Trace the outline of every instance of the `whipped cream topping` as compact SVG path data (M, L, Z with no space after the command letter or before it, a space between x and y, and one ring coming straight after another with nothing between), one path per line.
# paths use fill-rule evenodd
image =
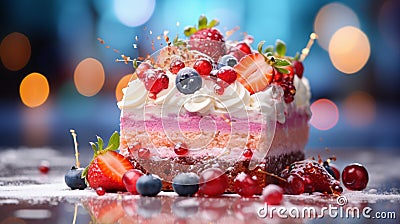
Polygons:
M159 107L164 110L163 114L174 113L183 109L189 112L197 112L201 114L214 113L226 113L230 114L234 113L235 116L245 115L246 117L249 112L256 111L268 116L276 116L276 120L280 123L284 123L286 119L285 115L289 109L293 107L304 110L308 113L310 113L309 109L311 94L308 80L304 77L300 79L296 75L294 78L294 84L296 91L293 102L287 105L283 100L283 89L278 85L273 84L265 90L256 93L250 96L250 94L240 82L236 81L227 87L222 95L215 93L214 90L215 81L208 79L203 79L203 83L201 88L193 94L186 95L179 92L175 86L175 82L176 76L168 71L169 83L168 88L161 91L155 100L148 97L148 92L145 88L143 82L138 79L130 81L127 88L123 89L124 96L122 101L118 102L118 106L121 110L126 109L143 110L145 106Z

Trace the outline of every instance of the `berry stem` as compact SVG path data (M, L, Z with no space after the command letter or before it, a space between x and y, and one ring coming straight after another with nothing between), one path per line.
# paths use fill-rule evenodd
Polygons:
M274 174L264 171L260 169L258 169L258 172L265 174L278 179L287 183L287 180Z
M310 38L306 46L307 47L303 49L301 54L300 59L299 61L301 62L305 60L305 59L308 55L313 44L316 38L317 40L318 36L317 34L313 32L313 33L310 34Z
M70 132L73 138L75 151L76 164L76 168L80 168L79 155L78 147L77 138L76 138L77 136L75 130L71 129Z

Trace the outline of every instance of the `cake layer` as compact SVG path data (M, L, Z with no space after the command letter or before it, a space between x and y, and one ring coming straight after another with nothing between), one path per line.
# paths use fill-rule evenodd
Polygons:
M186 115L182 121L173 117L159 118L154 117L148 120L136 120L131 116L126 116L121 118L121 150L126 152L138 142L151 151L153 156L164 158L168 158L177 156L174 152L174 146L178 143L184 143L190 151L189 155L194 157L213 156L221 156L227 159L239 159L244 149L259 150L265 151L269 149L268 155L276 155L304 149L308 139L308 114L300 112L292 112L287 118L285 123L274 122L275 126L270 124L267 127L267 122L258 118L253 119L233 118L230 122L219 116L211 116L206 117L195 115ZM261 122L256 122L257 120L261 120Z

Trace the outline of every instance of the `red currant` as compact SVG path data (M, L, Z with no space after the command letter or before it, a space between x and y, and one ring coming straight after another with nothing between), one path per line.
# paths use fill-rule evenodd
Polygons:
M176 144L174 148L174 152L178 155L181 156L187 155L189 152L189 150L187 146L185 145L187 144L181 143L180 142Z
M279 84L282 82L282 75L283 77L282 73L281 73L275 69L273 71L273 82Z
M241 51L242 52L246 54L251 54L252 52L250 47L247 43L243 42L238 42L240 43L237 43L235 47Z
M269 205L280 205L283 198L283 189L277 185L273 184L269 184L263 189L261 199L262 197L263 201Z
M359 191L365 189L367 185L369 178L369 176L367 171L365 167L360 164L356 163L354 163L345 167L342 172L342 181L344 186L350 190L355 190Z
M128 171L123 175L122 180L122 181L125 186L126 190L132 194L138 194L137 190L136 189L136 183L139 177L140 177L143 175L142 171L135 169L133 169Z
M169 69L171 73L176 74L178 73L180 69L184 68L185 66L184 62L178 59L177 59L173 61L172 61L170 65L170 68Z
M144 79L145 88L151 93L155 95L159 93L161 90L166 89L168 88L169 80L168 76L167 76L163 70L159 69L150 69L145 72L145 76L146 76Z
M251 149L245 149L243 152L243 156L247 159L251 159L253 155L253 153Z
M243 172L242 172L238 174L234 180L234 188L236 193L244 197L250 197L257 193L257 187L258 185L256 176L252 177L247 174Z
M137 67L135 73L136 71L137 76L139 79L139 80L143 81L145 77L145 73L148 69L152 69L153 67L150 63L146 61L147 62L143 62Z
M218 196L223 194L228 187L228 178L224 171L220 169L216 168L211 168L204 170L200 175L200 184L199 193L204 195L213 197L214 196Z
M304 67L302 62L298 61L294 61L293 65L294 69L295 72L298 77L301 78L303 77Z
M106 192L104 188L102 187L97 187L99 188L95 188L97 189L95 190L98 196L103 196Z
M43 174L47 174L49 172L50 168L50 164L47 160L43 160L43 162L42 160L38 168L41 173Z
M140 148L138 151L138 157L144 159L149 159L150 157L150 150L146 148Z
M237 73L232 67L228 66L224 66L219 69L217 73L217 78L221 79L222 80L228 84L232 84L237 78Z
M305 184L302 179L302 178L296 175L289 175L288 179L287 177L287 183L286 181L283 185L284 192L288 194L297 195L304 193L305 188Z
M205 59L204 58L202 59L197 60L193 66L193 67L200 75L201 76L208 76L212 70L212 63L209 61L211 60Z

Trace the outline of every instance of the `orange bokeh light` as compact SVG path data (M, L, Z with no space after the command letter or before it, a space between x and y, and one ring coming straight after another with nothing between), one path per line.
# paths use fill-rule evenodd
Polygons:
M312 116L309 123L317 129L322 130L328 130L334 127L337 123L339 119L339 112L337 107L335 103L327 99L320 99L311 104L310 108L312 113Z
M356 14L352 9L345 5L341 3L337 2L333 2L326 5L321 8L318 13L315 19L314 24L314 31L318 36L318 40L317 38L318 43L323 49L328 50L330 40L334 33L340 28L345 26L349 26L360 27L359 20Z
M132 80L136 79L136 75L135 73L133 74L128 74L122 77L118 83L117 85L115 95L116 93L116 98L117 102L121 101L123 97L123 94L122 89L128 86L129 81L132 79Z
M359 91L355 91L346 98L343 103L343 112L344 116L349 124L356 127L363 127L368 125L372 123L376 117L376 105L375 100L372 96L365 92Z
M17 71L25 67L29 60L31 56L31 47L29 39L23 33L13 32L5 37L2 41L0 45L0 57L3 64L6 68L12 71Z
M97 60L93 58L86 58L79 63L76 68L74 72L74 82L77 89L79 93L83 95L88 97L96 95L100 91L104 84L105 80L105 73L102 63Z
M31 73L23 79L20 85L20 96L22 101L26 106L34 108L39 106L43 104L47 99L49 95L50 87L49 89L49 84L46 77L39 73Z
M363 68L367 62L369 58L370 54L370 45L367 35L359 29L355 27L350 26L346 26L336 31L331 40L329 44L329 55L332 62L336 69L344 73L348 74L352 74L357 72Z

